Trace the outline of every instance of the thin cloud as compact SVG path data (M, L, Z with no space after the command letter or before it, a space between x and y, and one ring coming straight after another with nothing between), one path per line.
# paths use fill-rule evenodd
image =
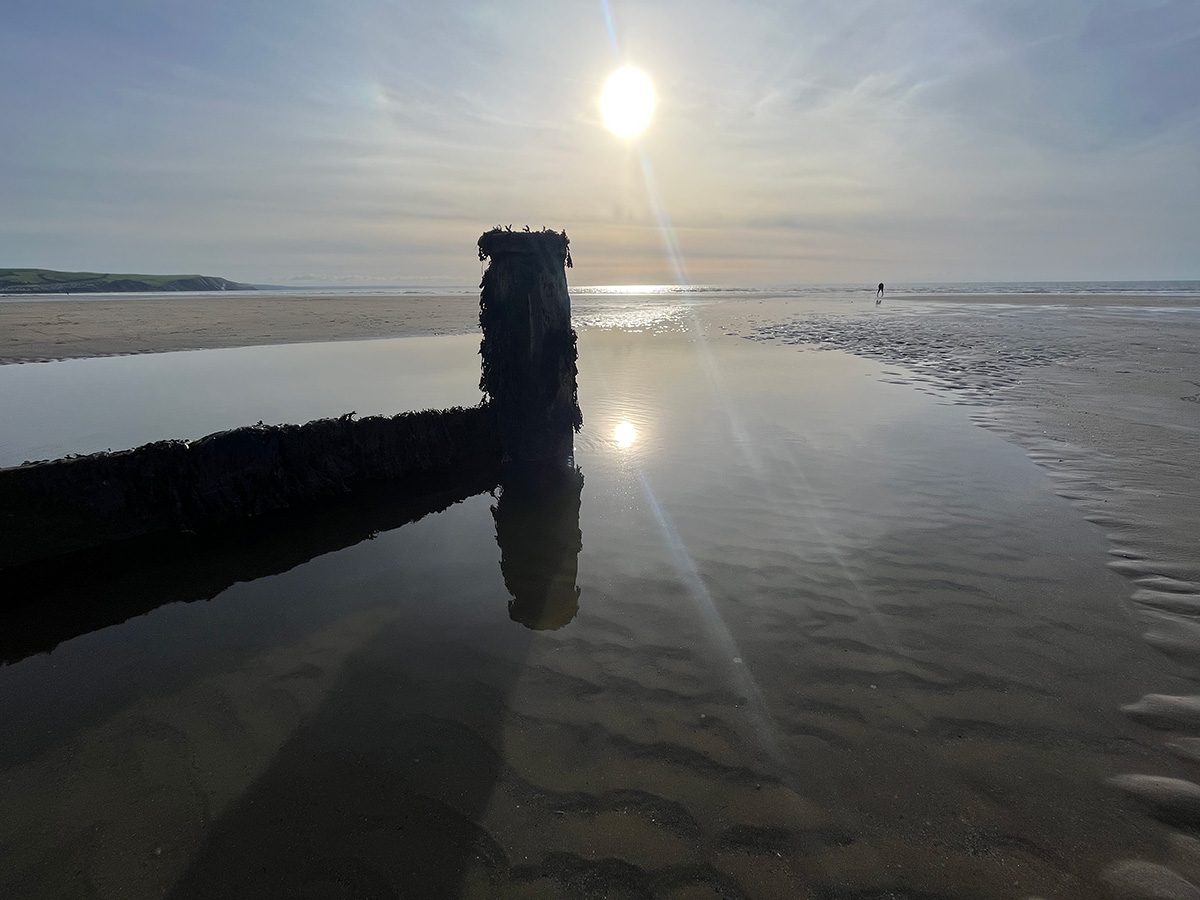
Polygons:
M636 154L602 128L595 102L604 76L617 64L600 9L587 4L298 2L287 14L223 2L187 5L58 0L17 6L0 34L1 208L7 263L126 271L196 270L254 282L320 277L326 283L388 283L402 272L467 284L478 277L471 249L479 231L497 223L568 228L576 253L575 283L668 280L672 277ZM1193 2L1073 0L1055 4L937 0L849 0L839 4L613 1L614 24L622 54L652 74L660 106L643 144L692 278L709 282L857 281L868 267L889 278L1200 277L1193 249L1200 241L1200 7Z

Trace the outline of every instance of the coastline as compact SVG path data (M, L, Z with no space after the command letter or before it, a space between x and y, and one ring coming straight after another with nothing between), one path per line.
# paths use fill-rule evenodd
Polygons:
M976 424L997 430L1027 450L1068 484L1062 489L1107 528L1116 544L1114 565L1135 577L1169 577L1193 587L1200 579L1200 564L1187 537L1200 531L1192 474L1200 465L1200 366L1196 358L1200 313L1193 297L1161 294L929 294L886 297L881 307L863 295L800 296L766 292L749 298L732 293L697 297L581 294L575 303L579 328L680 328L843 350L904 368L895 378L977 407ZM0 364L192 350L477 333L478 300L471 295L265 295L169 297L3 302L0 306Z
M1146 643L1169 661L1171 673L1191 686L1200 675L1200 633L1193 618L1200 607L1200 558L1194 540L1200 529L1195 473L1200 466L1200 379L1197 364L1200 309L1169 307L1160 298L1153 309L1114 304L1021 303L985 310L961 302L897 304L889 314L857 316L817 313L750 324L741 334L755 340L796 345L800 351L836 349L888 364L887 378L974 409L969 418L1019 447L1051 476L1058 495L1070 501L1108 540L1109 569L1127 580L1130 592L1120 611ZM1173 708L1155 718L1144 713L1156 703L1193 702L1191 697L1160 697L1174 692L1166 685L1147 684L1144 697L1129 696L1120 711L1151 729L1150 743L1160 743L1181 757L1175 776L1196 780L1195 761L1170 736L1194 734L1194 724ZM1048 560L1061 549L1047 546Z
M958 296L959 306L934 297L856 315L817 313L775 317L741 327L745 336L815 348L839 349L903 368L891 377L975 408L974 421L1019 445L1063 483L1060 491L1106 532L1113 544L1113 568L1138 581L1168 578L1174 591L1200 593L1200 560L1193 543L1200 526L1194 475L1200 465L1200 341L1200 308L1168 307L1166 298L1122 298L1123 303L1026 303L992 296L986 302L1006 305L990 315ZM1134 307L1128 300L1158 299L1154 309Z
M756 340L795 344L807 350L837 349L897 367L887 377L970 408L972 421L1021 447L1060 484L1060 494L1074 503L1089 521L1102 528L1111 545L1112 567L1139 588L1129 606L1130 617L1146 623L1148 640L1191 672L1200 673L1200 641L1178 617L1167 619L1151 591L1168 591L1200 604L1200 560L1194 537L1200 530L1195 473L1200 470L1200 311L1193 297L1149 294L933 294L888 298L877 308L872 302L721 304L709 314L725 331Z
M0 365L134 354L299 343L475 333L478 329L478 300L474 295L320 294L260 294L171 296L0 301ZM577 312L612 307L624 309L648 300L651 306L676 305L709 312L701 318L710 323L762 322L802 312L875 311L873 295L830 291L829 296L764 292L749 296L723 293L634 295L585 293L574 297ZM987 305L1086 308L1198 308L1195 297L1146 294L898 294L886 296L880 311L892 312L928 303L938 308Z
M1108 530L1116 545L1114 565L1134 577L1169 577L1193 587L1200 582L1200 565L1187 536L1200 532L1200 513L1191 479L1200 465L1200 365L1197 360L1200 311L1192 297L1148 294L937 294L886 298L881 307L862 295L801 296L765 293L750 298L729 294L684 299L677 295L577 296L576 318L579 328L674 328L842 350L904 368L893 377L978 408L976 424L1002 432L1066 482L1063 490ZM264 295L0 302L0 365L177 351L478 333L478 303L470 295Z

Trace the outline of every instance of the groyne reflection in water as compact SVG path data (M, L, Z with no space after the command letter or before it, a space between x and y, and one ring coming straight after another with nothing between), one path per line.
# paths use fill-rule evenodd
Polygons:
M171 603L210 600L232 585L283 573L318 557L349 547L495 488L499 473L493 466L471 471L456 471L438 479L424 479L418 487L406 480L348 494L297 510L288 510L190 534L158 533L0 571L0 595L5 597L5 627L0 633L0 665L10 664L33 654L50 652L64 641L120 623Z
M7 598L6 627L0 635L0 665L11 664L31 655L50 652L62 642L117 624L171 603L209 600L234 584L275 575L445 509L469 497L499 489L497 502L491 508L501 553L500 567L509 595L509 617L535 630L556 629L570 622L578 611L580 590L576 583L582 536L579 525L583 474L573 463L506 464L502 473L492 468L457 473L414 493L411 484L397 483L347 495L318 505L256 518L198 534L160 533L0 571L0 592Z
M500 499L492 509L501 556L500 565L506 587L512 597L509 606L509 618L535 630L557 629L569 623L578 611L580 590L577 585L578 557L582 549L582 535L579 524L583 475L572 463L554 464L508 465L502 474Z

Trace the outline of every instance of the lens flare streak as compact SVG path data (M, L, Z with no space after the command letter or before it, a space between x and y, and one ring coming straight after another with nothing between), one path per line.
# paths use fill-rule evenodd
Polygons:
M638 465L637 473L644 494L678 569L700 614L729 663L734 682L747 699L749 720L762 746L776 765L783 766L783 759L764 697L743 659L737 643L716 606L670 516L659 502L644 470ZM639 143L637 151L651 207L677 285L687 286L690 282L684 255L657 183L649 157ZM599 0L612 51L619 57L620 50L609 0ZM752 452L740 422L733 414L727 391L722 390L722 400L728 411L736 435L748 454ZM705 359L705 368L715 385L724 389L724 382L710 357Z
M672 268L677 284L685 287L690 281L683 255L657 185L648 156L639 144L638 152L649 199L662 239L665 251ZM614 55L620 58L621 53L609 0L600 0L601 12L607 33Z
M781 766L785 763L776 738L766 702L759 687L744 662L739 647L715 604L670 516L659 502L644 471L639 466L637 474L644 494L673 558L676 567L694 602L697 609L728 663L736 687L747 699L749 720L763 748L775 764Z
M682 286L690 283L684 256L678 241L669 215L657 184L649 158L639 144L638 152L651 208L659 229L664 248L677 283Z
M615 55L620 56L619 47L610 5L608 0L600 0L600 5L611 47Z

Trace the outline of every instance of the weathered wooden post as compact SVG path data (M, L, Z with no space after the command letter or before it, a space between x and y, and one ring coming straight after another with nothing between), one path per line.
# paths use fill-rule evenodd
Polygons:
M478 241L479 259L491 261L482 278L480 306L482 373L480 385L496 418L504 457L507 462L564 461L573 453L573 434L582 424L576 388L576 335L572 327L565 268L571 265L567 234L550 231L514 231L497 228L482 235Z

